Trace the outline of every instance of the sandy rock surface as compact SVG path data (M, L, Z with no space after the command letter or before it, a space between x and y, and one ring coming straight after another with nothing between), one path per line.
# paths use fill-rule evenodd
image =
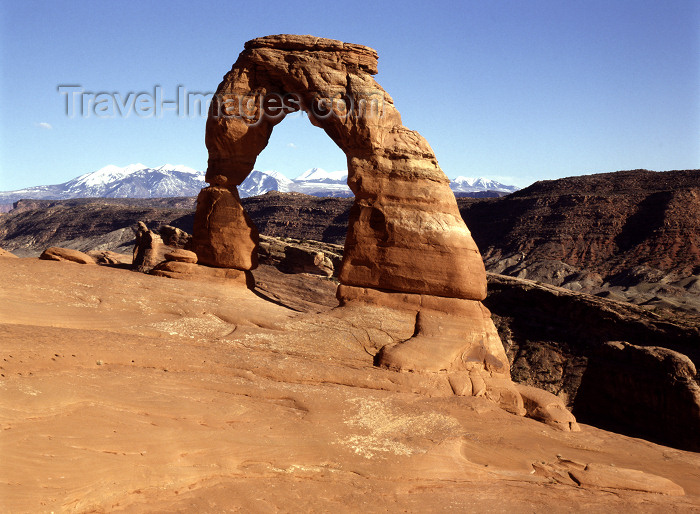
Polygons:
M17 258L18 256L8 251L1 248L0 249L0 258Z
M455 396L448 380L440 373L401 373L372 366L377 350L369 341L394 337L399 314L369 306L332 309L335 286L331 280L309 275L292 276L260 268L254 292L234 281L173 280L119 269L31 259L0 259L0 310L2 459L0 463L0 507L4 512L271 512L493 511L497 512L588 511L689 512L700 507L700 456L581 425L581 432L563 432L537 421L509 414L482 397Z

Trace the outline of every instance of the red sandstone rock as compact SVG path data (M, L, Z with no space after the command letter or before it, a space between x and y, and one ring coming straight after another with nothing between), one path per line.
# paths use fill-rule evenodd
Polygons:
M57 247L49 247L40 255L39 259L45 260L64 261L68 261L83 264L96 264L95 260L90 256L77 250Z
M523 399L525 409L528 417L532 418L564 431L580 431L580 428L571 412L567 410L562 400L553 394L540 389L522 384L516 384L516 389Z
M583 470L573 469L568 472L573 480L583 487L605 489L618 489L648 492L667 495L684 496L684 489L670 480L665 478L638 470L595 464L588 464Z
M635 491L674 496L685 496L683 487L664 477L644 471L604 464L594 463L588 464L563 457L558 454L558 461L549 463L543 462L532 463L535 475L542 476L561 484L577 486L586 489L593 489L614 490L618 494L623 491Z
M151 271L152 275L178 279L202 281L220 284L233 284L245 286L251 289L256 285L252 275L249 271L239 270L231 268L217 268L199 265L193 263L174 261L164 261L155 266Z
M148 229L144 222L139 221L135 233L136 240L133 253L133 261L132 266L134 270L145 272L149 271L162 260L162 255L164 250L161 236L155 232Z
M351 213L340 280L343 284L405 292L480 300L485 297L486 283L484 268L479 252L460 215L447 178L440 168L430 146L419 134L404 127L391 98L371 76L377 72L377 53L370 48L317 37L281 35L259 38L248 42L233 68L224 78L211 105L206 134L209 159L206 180L218 189L234 189L252 170L257 156L267 144L273 127L286 115L281 108L271 110L264 102L272 97L286 100L287 111L304 110L313 124L323 128L347 155L349 170L348 184L357 197ZM205 225L216 229L225 222L245 225L243 218L220 214L210 221L210 197L200 199L195 224L195 247L201 261L216 266L242 267L240 260L247 261L248 247L240 247L243 241L233 236L206 238L201 230ZM229 252L244 256L228 256Z
M455 198L428 142L419 134L404 127L392 99L371 76L377 73L377 54L370 48L309 36L278 35L248 41L231 71L225 75L212 101L206 128L206 143L209 153L206 181L211 184L198 197L192 246L202 264L247 270L257 266L258 232L240 203L237 188L252 170L259 153L265 148L274 126L291 112L304 110L312 124L322 128L348 157L348 185L355 194L339 278L338 298L343 306L360 303L410 313L407 339L387 341L375 356L375 364L392 370L450 374L452 391L461 395L485 396L511 412L524 415L523 401L510 379L509 364L489 312L480 302L486 297L486 273L480 253L460 215Z
M257 250L258 240L258 230L243 208L236 188L229 189L221 186L212 186L202 189L198 197L193 231L192 248L197 255L199 263L211 266L244 270L256 269L258 262Z
M168 261L174 261L179 262L196 264L198 259L196 253L187 250L181 249L174 249L169 251L164 254L164 258Z
M347 314L341 310L337 316L351 319L357 316L356 309L370 309L379 311L380 323L388 326L387 319L400 318L396 313L406 313L406 322L412 324L400 330L407 336L382 344L381 339L385 334L384 330L379 338L373 334L368 334L371 340L377 338L378 352L375 357L375 364L391 370L430 373L446 373L453 392L459 396L485 396L509 412L519 415L526 415L521 397L510 377L509 364L505 351L490 316L490 312L479 301L385 291L341 285L336 292L342 306L348 309ZM361 310L361 317L371 322L369 316Z

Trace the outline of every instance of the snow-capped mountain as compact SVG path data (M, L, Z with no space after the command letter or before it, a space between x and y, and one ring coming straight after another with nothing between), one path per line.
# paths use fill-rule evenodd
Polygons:
M253 170L246 178L241 185L238 186L239 194L241 198L263 194L269 191L273 191L288 192L292 190L293 181L280 173L275 171L265 171Z
M347 170L328 172L320 168L311 168L303 173L293 180L289 190L315 196L350 197L354 195L347 185L347 180L348 174Z
M0 192L0 205L12 203L20 199L61 199L95 197L116 197L149 198L185 196L196 196L202 188L207 186L204 180L204 173L185 166L167 164L153 168L138 163L122 167L109 165L91 173L87 173L62 184L32 187L16 191ZM253 170L239 187L241 198L263 194L269 191L295 192L324 197L350 197L354 195L347 185L348 170L328 172L320 168L311 168L294 179L290 179L278 172ZM487 191L509 193L516 191L517 187L482 178L469 178L459 176L451 182L451 188L459 196Z
M60 199L98 197L114 197L149 198L181 196L196 196L205 185L204 173L181 165L166 164L152 169L140 163L121 167L109 165L91 173L87 173L62 184L32 187L14 191L0 192L0 203L11 203L23 198L40 199Z
M347 178L348 174L347 170L328 172L321 168L315 168L317 167L307 170L295 179L296 182L304 182L309 183L313 182L318 183L330 183L347 182Z
M110 165L91 173L86 174L66 183L66 193L72 197L125 197L138 198L184 196L197 195L200 189L205 186L203 173L181 165L173 165L167 164L154 168L147 167L142 164L133 164L122 168Z
M511 193L518 190L519 188L515 186L505 185L495 181L483 178L473 178L460 176L451 181L450 186L454 192L468 192L495 191Z

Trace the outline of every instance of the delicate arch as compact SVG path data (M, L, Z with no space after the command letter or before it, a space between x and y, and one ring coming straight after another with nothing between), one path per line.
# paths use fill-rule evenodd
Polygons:
M252 270L257 264L257 231L240 204L236 188L253 169L257 156L266 146L273 128L289 112L304 110L313 124L321 127L346 154L348 165L348 184L356 197L351 211L343 263L339 278L346 291L354 287L476 300L486 298L486 280L483 262L471 235L461 217L447 177L442 171L428 142L416 132L404 127L392 99L373 78L377 71L377 53L368 47L309 36L279 35L255 39L246 43L244 50L219 86L212 102L206 128L206 141L209 157L206 179L211 185L200 193L195 219L194 247L201 264Z

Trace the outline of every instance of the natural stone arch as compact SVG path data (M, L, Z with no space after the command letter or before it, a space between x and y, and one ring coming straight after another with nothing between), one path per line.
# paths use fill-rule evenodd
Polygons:
M345 286L476 300L486 298L486 276L481 256L460 214L447 177L440 168L432 150L423 137L403 126L392 99L372 77L377 71L377 53L368 47L308 36L281 35L259 38L248 42L230 72L226 74L213 99L206 128L206 142L209 158L206 180L213 186L200 193L195 221L194 246L202 264L251 270L256 264L256 229L239 204L236 188L252 170L258 154L265 148L273 128L285 115L279 110L286 105L287 111L304 110L313 124L322 128L347 156L349 186L356 196L351 213L339 280ZM354 294L345 287L339 293ZM275 104L280 98L285 105Z
M226 74L212 102L205 133L209 157L206 179L211 185L199 193L192 244L201 264L247 271L257 266L257 230L239 202L237 187L252 170L258 154L265 148L274 126L285 116L280 110L288 103L288 111L305 110L313 124L321 127L346 154L348 163L348 184L355 195L349 223L337 296L344 308L333 313L366 332L369 346L377 350L374 363L393 370L433 373L443 389L458 395L485 396L512 413L530 415L565 430L577 430L576 422L557 397L543 391L518 388L511 380L508 360L488 310L480 302L486 297L486 276L481 256L458 210L456 200L430 146L418 133L405 128L390 96L371 77L377 73L377 52L367 47L308 36L280 35L249 40L230 72ZM378 99L381 110L373 113L359 107ZM263 104L265 98L278 98L280 103Z

